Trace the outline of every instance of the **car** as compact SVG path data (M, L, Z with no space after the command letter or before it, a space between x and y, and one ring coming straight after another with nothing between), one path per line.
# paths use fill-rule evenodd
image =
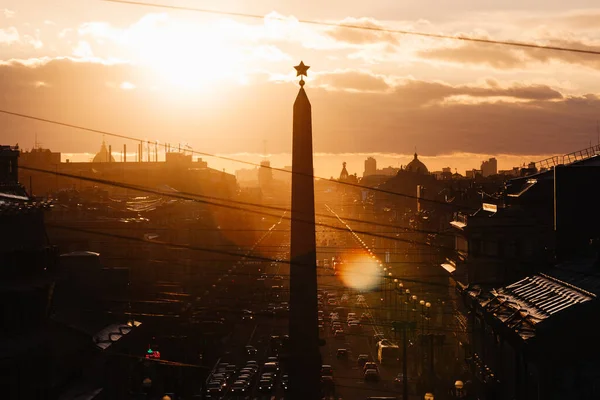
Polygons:
M279 275L277 275L273 277L273 280L283 280L283 277Z
M342 349L337 349L336 356L337 359L347 360L348 358L348 350L346 349L340 348Z
M325 364L321 366L321 376L333 376L333 369L331 365Z
M257 350L254 346L248 345L245 347L246 354L252 356L257 354Z
M279 358L275 356L272 356L267 358L266 362L273 363L277 363L275 364L279 365Z
M229 377L230 376L225 373L216 373L212 375L212 380L217 381L227 381L227 380Z
M239 380L234 382L230 389L231 393L236 394L244 394L249 390L248 385L245 381L241 381Z
M236 373L237 369L236 365L232 364L229 364L226 368L226 373L230 375L232 375Z
M319 324L318 327L318 328L320 332L324 332L325 329L323 324Z
M335 339L341 340L345 338L345 334L343 330L339 329L335 331L334 336Z
M242 320L245 321L249 321L254 319L254 315L252 311L248 310L244 310L242 316Z
M380 378L378 370L374 369L367 369L364 373L364 380L367 381L371 381L375 382L379 381Z
M253 375L247 374L241 374L243 375L239 375L236 379L236 381L240 381L244 382L249 386L250 386L253 380Z
M284 374L281 379L281 384L285 392L289 390L289 378L288 374Z
M279 369L279 364L275 362L269 362L265 363L262 369L263 376L266 373L271 373L276 376L279 372L280 368Z
M275 380L276 376L276 374L272 372L265 372L261 374L260 379L261 380L270 379Z
M267 393L272 391L274 384L273 380L271 379L261 379L258 383L257 387L260 392Z
M363 367L363 372L364 372L369 369L373 369L378 370L378 367L376 363L374 362L366 362L364 366Z
M222 386L217 384L218 385L212 385L212 387L209 383L209 386L206 391L206 398L211 399L220 399L223 393Z
M367 363L368 362L370 357L366 354L360 354L357 359L357 363L359 367L364 367L365 363Z

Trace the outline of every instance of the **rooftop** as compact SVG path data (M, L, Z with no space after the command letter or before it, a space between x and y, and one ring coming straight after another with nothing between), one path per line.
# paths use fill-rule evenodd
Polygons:
M600 273L586 273L582 271L578 271L572 267L584 268L584 264L588 268L594 264L592 260L583 260L566 265L562 264L545 273L539 273L532 275L499 289L494 289L487 293L478 288L471 288L467 290L468 295L477 300L482 308L519 335L525 342L535 337L538 325L552 319L555 315L569 311L582 304L596 299L600 292Z

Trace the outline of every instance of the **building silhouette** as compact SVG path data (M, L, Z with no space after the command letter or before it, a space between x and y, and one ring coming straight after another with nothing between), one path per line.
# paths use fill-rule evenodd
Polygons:
M273 179L273 174L269 160L264 160L260 162L260 167L258 171L258 180L260 188L268 188L272 185Z
M425 164L421 162L418 158L418 155L415 151L414 155L414 159L410 162L409 162L405 168L406 171L424 175L428 175L430 173L429 172Z
M103 141L100 149L93 159L92 162L96 163L109 162L115 162L115 159L111 153L112 153L107 147L104 141Z
M497 162L496 158L490 158L489 160L485 161L482 162L481 167L480 169L483 176L484 177L488 177L492 175L496 175L498 173Z
M377 174L377 163L376 159L372 157L368 157L365 161L364 164L364 168L363 177L364 177Z

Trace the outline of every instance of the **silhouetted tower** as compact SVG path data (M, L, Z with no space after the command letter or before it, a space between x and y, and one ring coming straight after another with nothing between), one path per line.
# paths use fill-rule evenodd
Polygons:
M342 170L340 174L339 180L342 181L344 181L348 180L349 175L347 170L346 167L346 162L342 162L343 166Z
M363 177L364 177L377 174L377 163L374 157L369 157L365 160L364 164L364 168Z
M305 91L302 76L306 76L307 67L302 62L295 68L300 78L300 89L293 107L292 189L291 223L290 274L290 311L289 330L291 346L290 375L290 392L292 400L320 400L320 372L321 358L319 350L319 340L318 325L315 214L313 169L311 105Z

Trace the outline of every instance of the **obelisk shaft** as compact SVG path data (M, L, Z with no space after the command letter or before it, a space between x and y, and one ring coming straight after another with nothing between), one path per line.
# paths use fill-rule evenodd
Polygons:
M290 271L290 316L289 329L291 346L290 379L290 394L292 400L317 400L321 398L320 377L320 363L317 302L316 239L313 171L311 106L305 91L301 88L294 104L293 115L292 183Z

